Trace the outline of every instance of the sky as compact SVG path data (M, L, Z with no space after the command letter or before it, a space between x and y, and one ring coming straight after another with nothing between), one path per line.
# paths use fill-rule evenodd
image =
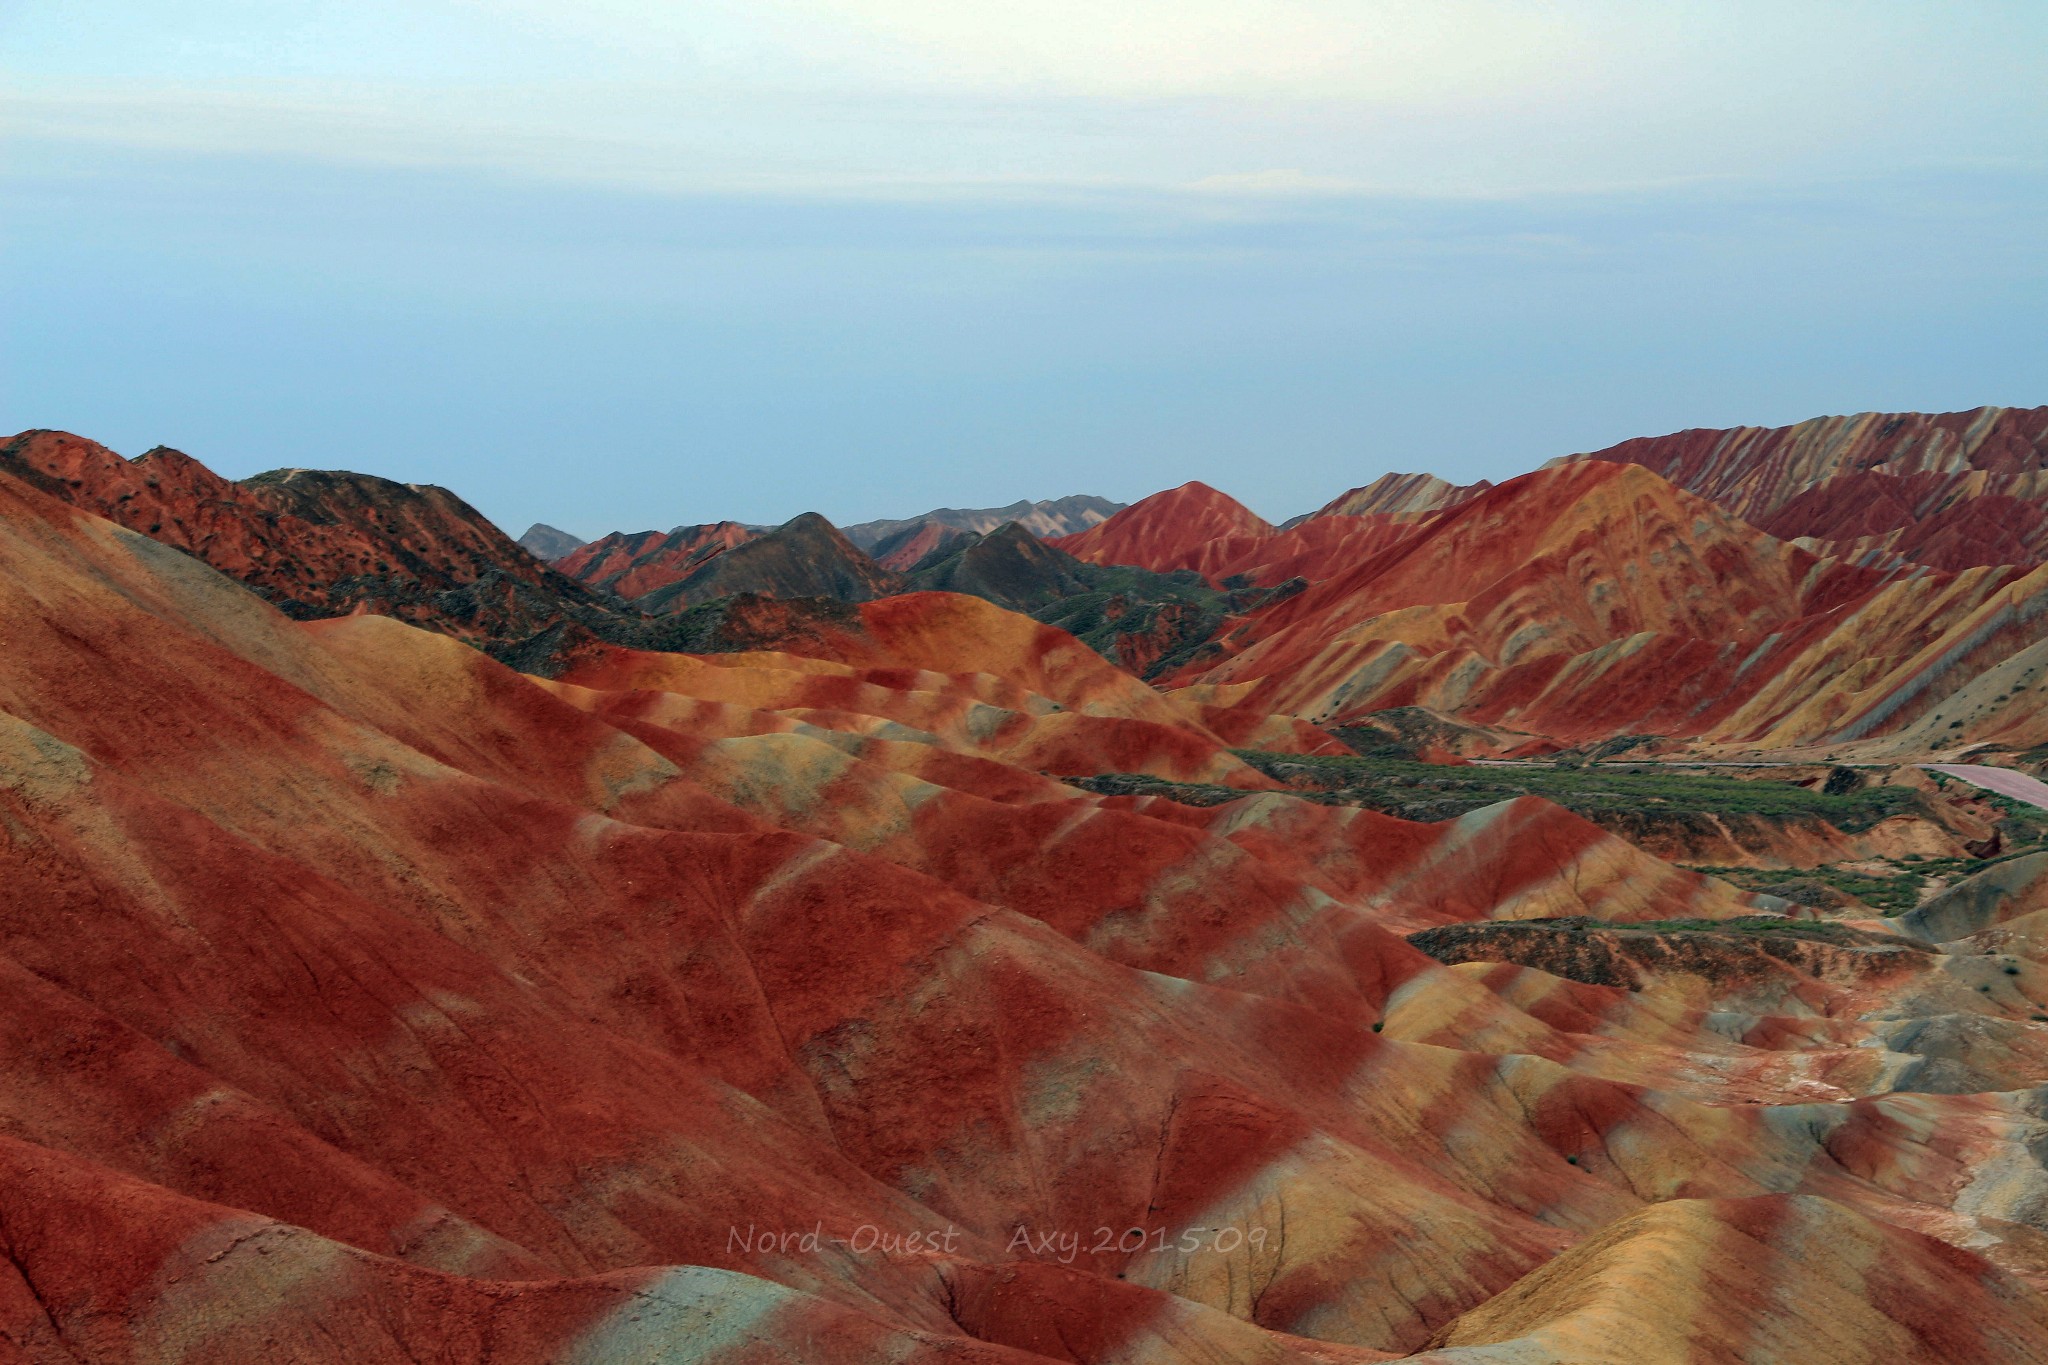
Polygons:
M538 519L584 536L726 518L770 524L811 509L842 522L1085 492L1127 500L1198 477L1279 520L1393 469L1496 479L1634 435L1846 413L2048 404L2048 4L1999 0L938 0L5 0L0 5L0 430L58 426L132 454L168 443L235 478L278 466L342 467L454 488L514 535Z

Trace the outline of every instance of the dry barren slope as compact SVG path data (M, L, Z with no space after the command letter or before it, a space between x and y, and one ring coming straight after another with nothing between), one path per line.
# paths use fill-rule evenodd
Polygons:
M1258 790L1211 808L1077 791L1041 771L1068 728L1095 750L1128 732L1136 765L1231 761L1197 718L1054 631L974 599L923 593L862 606L858 626L790 651L702 658L596 649L560 680L528 679L454 640L376 616L298 623L193 558L0 475L0 1215L0 1340L29 1360L621 1360L1324 1361L1583 1338L1585 1314L1646 1313L1666 1335L1802 1359L2027 1359L2045 1348L2034 1296L2048 1267L2039 1025L2048 970L2019 945L1840 951L1797 973L1701 948L1628 989L1507 961L1440 962L1405 936L1475 922L1726 920L1761 908L1723 884L1666 866L1556 808L1526 799L1429 826ZM1706 1278L1645 1308L1629 1287L1676 1237ZM1712 1291L1756 1262L1740 1238L1782 1249L1765 1293ZM1919 1310L1965 1302L1973 1336Z
M1422 706L1471 722L1570 743L1641 733L1746 749L1842 745L1910 734L1925 747L1952 748L1995 734L2019 747L2047 740L2028 662L2048 631L2041 571L1985 567L1952 574L1922 568L1862 567L1767 535L1637 465L1571 462L1510 481L1421 521L1388 544L1298 594L1229 625L1173 679L1192 700L1341 723L1393 707ZM1937 715L1954 732L1929 736ZM2003 666L1998 686L1978 683Z

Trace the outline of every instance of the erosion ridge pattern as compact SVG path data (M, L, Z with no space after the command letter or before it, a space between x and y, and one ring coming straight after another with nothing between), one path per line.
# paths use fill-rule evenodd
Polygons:
M578 626L542 676L508 667L430 616L441 596L499 580L582 601L450 496L342 475L213 486L166 457L120 463L7 447L0 497L0 1343L27 1361L934 1362L1631 1362L1645 1359L2047 1361L2048 956L2037 863L2007 862L1890 927L1819 921L1814 909L1668 864L1558 805L1526 795L1427 823L1299 794L1249 755L1325 750L1323 682L1357 663L1156 689L1067 631L990 599L1074 568L1001 531L932 563L975 594L902 584L853 602L734 591L661 618L722 637L717 653L641 648ZM1138 567L1231 603L1209 669L1286 658L1318 620L1341 652L1398 618L1408 650L1463 647L1520 686L1635 639L1780 630L1811 652L1858 614L1898 652L1968 675L2000 641L2021 570L1904 573L1777 541L1640 467L1584 461L1364 528L1390 542L1290 592L1221 561ZM418 622L337 584L420 572ZM1199 805L1101 778L1115 774L1214 794ZM1251 526L1222 509L1224 538L1300 532ZM797 532L840 556L830 525Z

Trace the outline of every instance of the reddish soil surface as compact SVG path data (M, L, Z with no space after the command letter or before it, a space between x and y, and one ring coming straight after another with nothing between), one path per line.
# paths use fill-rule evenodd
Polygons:
M2048 1359L2048 1234L2039 1225L2048 969L2015 915L1998 940L1859 954L1861 946L1649 952L1620 925L1743 918L1770 907L1529 797L1430 825L1299 799L1237 760L1229 744L1295 725L1221 698L1157 693L1063 633L975 598L937 592L886 597L823 619L754 601L759 628L810 623L779 649L700 656L592 646L555 680L519 674L457 640L376 613L300 622L197 557L284 523L211 507L224 539L172 547L92 511L139 503L91 483L150 474L81 461L55 495L48 468L0 476L0 1359L71 1361L1078 1362L1624 1360L1702 1352L1809 1360ZM1444 582L1487 585L1456 616L1503 647L1539 617L1561 635L1762 629L1781 593L1824 613L1853 571L1721 526L1646 472L1585 465L1550 482L1600 518L1520 522L1493 493L1451 510L1425 545L1382 553L1378 592L1427 617ZM1616 937L1440 961L1408 935L1515 921L1517 933ZM1119 770L1224 787L1214 805L1090 793L1059 777ZM1629 975L1580 979L1620 953ZM350 524L387 524L374 499Z

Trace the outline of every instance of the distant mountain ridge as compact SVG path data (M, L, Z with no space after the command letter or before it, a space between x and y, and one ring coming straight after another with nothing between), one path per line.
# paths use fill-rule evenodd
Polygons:
M860 603L911 592L938 591L971 595L1068 630L1096 650L1144 677L1171 666L1206 641L1228 616L1272 595L1268 592L1233 593L1218 589L1193 572L1163 573L1133 566L1099 566L1080 561L1012 521L983 533L949 529L934 547L901 570L878 563L823 517L811 512L761 534L732 522L604 537L559 562L561 569L635 613L669 621L734 596ZM936 523L919 523L907 528L925 536Z
M1050 538L1094 525L1121 510L1122 504L1087 494L1051 500L1022 501L1000 509L939 509L911 518L873 521L833 530L887 572L905 573L943 547L1014 522L1035 537ZM699 525L680 525L667 532L615 532L554 557L566 573L598 589L632 600L694 575L714 556L755 538L789 528L724 521Z
M966 535L935 552L907 575L910 588L970 594L1061 628L1139 676L1150 679L1166 673L1204 646L1227 619L1284 598L1306 585L1300 580L1270 588L1220 590L1193 571L1158 572L1134 566L1089 564L1032 535L1017 523L1007 523L984 535Z
M1231 497L1200 481L1192 481L1123 509L1094 528L1058 539L1059 547L1081 559L1100 564L1138 564L1161 572L1187 568L1209 573L1222 552L1219 547L1237 537L1260 539L1272 535L1276 529Z
M1120 512L1125 505L1093 495L1071 495L1063 498L1033 502L1022 500L1001 508L975 509L940 508L911 518L865 522L843 528L846 537L889 569L904 570L961 534L986 534L1009 522L1044 540L1080 532Z
M772 622L823 630L844 608L931 590L970 595L1064 630L1134 674L1183 692L1222 734L1239 711L1350 727L1385 711L1415 707L1541 747L1643 735L1669 744L1748 747L2048 745L2048 708L2031 682L2048 650L2048 568L2039 569L2048 478L2048 410L1985 409L1973 414L1872 416L1626 442L1613 461L1572 456L1505 483L1462 487L1425 475L1387 475L1280 529L1215 488L1195 481L1118 510L1073 535L1045 540L1014 520L977 533L928 518L902 521L869 552L814 512L768 530L731 522L602 537L547 567L448 492L349 474L286 470L233 484L174 451L128 460L63 433L24 433L0 451L28 482L208 560L304 619L372 611L431 626L538 673L589 642L703 652L772 640ZM775 610L720 607L741 600L791 604Z
M0 444L0 472L195 556L250 586L299 619L310 620L368 612L424 625L468 642L526 670L544 670L579 642L706 651L767 644L758 623L780 619L788 630L808 631L840 607L923 590L958 591L1072 624L1092 648L1140 673L1198 647L1234 602L1188 575L1185 581L1139 569L1097 570L1051 549L1017 522L1000 523L987 534L956 529L916 575L880 566L824 517L809 512L773 529L728 522L603 537L572 549L551 566L447 490L336 471L279 470L236 483L179 452L158 448L132 460L67 432L29 431ZM1032 504L1048 518L1094 516L1107 501L1070 498L1065 506ZM788 612L716 608L714 604L758 601L798 603Z
M1659 437L1629 439L1605 450L1569 457L1640 464L1780 538L1833 541L1844 552L1891 551L1917 563L1953 570L2002 564L2048 562L2048 405L2029 409L1986 407L1948 414L1874 413L1818 418L1781 428L1696 429Z
M583 546L587 542L569 533L543 523L534 523L516 542L542 561L552 563L565 557Z
M1395 473L1390 472L1368 484L1348 491L1316 511L1288 523L1289 527L1317 517L1333 515L1414 515L1437 511L1474 496L1493 486L1489 481L1482 480L1472 485L1455 485L1433 474Z
M903 578L876 564L820 513L805 513L764 534L754 535L700 557L687 574L631 600L637 608L650 614L661 614L737 593L755 593L776 598L821 597L858 604L903 590Z
M668 532L613 533L585 545L556 562L562 572L599 590L629 601L687 577L717 555L755 538L757 529L727 520L703 525L679 526Z
M1816 418L1783 427L1700 428L1624 441L1600 450L1565 456L1551 463L1592 460L1640 465L1780 539L1823 543L1833 554L1887 556L1946 570L2048 562L2048 406L2027 409L1991 407L1941 414L1869 412ZM1389 474L1340 496L1290 527L1322 517L1378 513L1411 516L1443 510L1486 493L1492 482L1457 485L1428 474Z
M477 642L511 639L543 629L570 614L599 619L610 610L596 594L537 559L450 490L349 472L282 469L231 482L182 452L160 446L130 460L92 441L59 431L30 430L0 443L0 472L187 553L231 575L300 620L370 611L424 624Z

